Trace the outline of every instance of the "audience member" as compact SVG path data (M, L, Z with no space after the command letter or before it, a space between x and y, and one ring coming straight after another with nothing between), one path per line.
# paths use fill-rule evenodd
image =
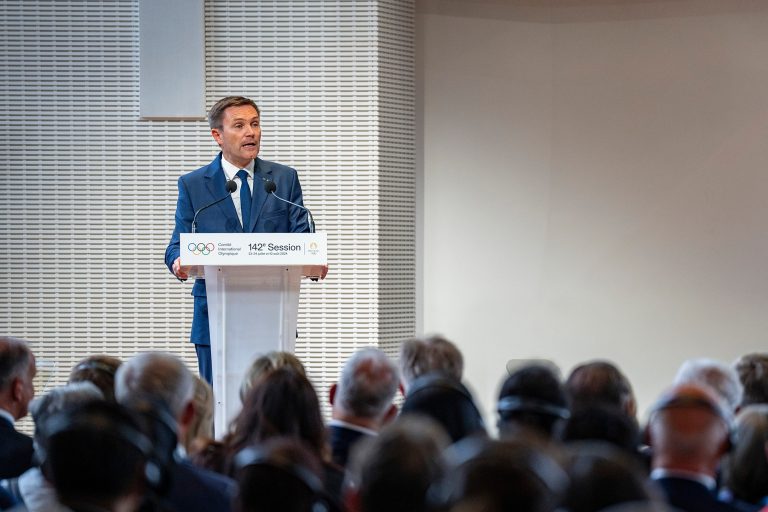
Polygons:
M742 409L736 419L733 438L734 445L723 461L722 470L723 481L725 489L721 496L725 501L729 501L743 509L751 509L755 510L768 505L768 404L749 405Z
M716 473L722 457L729 448L732 415L729 408L714 391L707 387L685 384L676 387L664 395L653 407L647 427L649 444L652 450L652 477L662 488L670 505L688 512L721 512L736 511L735 507L717 500L716 495Z
M732 412L736 412L742 400L743 390L738 374L734 368L724 363L710 359L700 358L698 359L688 359L682 363L673 382L673 385L692 384L707 386L716 392L729 407Z
M633 457L609 444L602 442L578 442L568 446L569 453L564 464L569 477L568 491L562 504L563 508L569 512L598 512L608 507L623 504L631 504L650 503L658 505L663 503L662 497L652 485L645 471Z
M214 400L212 387L203 379L194 374L194 393L193 397L194 409L194 415L190 423L181 440L182 445L188 454L194 453L198 447L211 440L213 436L213 428Z
M333 499L340 502L343 473L341 469L330 461L330 451L327 444L325 428L318 399L314 389L307 377L286 366L267 373L249 393L241 411L233 423L231 432L225 440L226 460L226 471L234 476L234 457L246 447L258 446L275 437L291 437L302 441L323 464L324 474L324 488Z
M119 358L107 355L92 355L82 360L75 366L70 374L69 379L69 383L88 381L96 385L102 392L107 401L115 402L114 384L115 380L115 375L122 362Z
M305 368L298 358L293 354L289 352L277 351L272 351L256 358L246 372L243 378L240 389L240 400L244 403L247 395L257 381L267 373L280 368L287 367L303 375L306 375Z
M34 442L36 447L38 460L42 460L44 456L39 452L47 445L48 425L50 418L62 412L66 412L88 403L98 401L104 401L104 396L100 389L90 382L78 382L50 390L46 395L33 400L30 404L30 412L34 420L35 425ZM29 512L67 512L67 508L59 502L53 485L47 481L38 467L33 467L20 476L18 482L19 491Z
M98 400L52 415L45 423L42 469L46 479L53 484L60 503L76 512L106 511L113 512L131 512L137 510L142 500L146 486L145 470L152 444L141 430L138 422L127 409L119 405Z
M377 437L366 438L353 448L347 470L347 479L345 483L345 502L349 512L391 512L395 511L424 512L428 511L428 491L435 481L444 475L444 466L441 452L447 447L449 440L442 429L431 420L420 418L401 418L382 429Z
M32 438L15 430L15 422L28 414L28 406L35 394L33 380L36 374L35 358L25 340L9 337L0 337L0 480L17 477L32 466L33 456L33 445Z
M456 346L448 340L440 336L432 336L421 338L415 338L407 340L401 345L400 358L401 375L406 393L414 381L423 375L438 373L443 374L458 382L462 381L463 371L463 356Z
M618 408L630 417L635 418L637 411L636 401L629 381L623 373L613 364L607 361L598 360L581 364L572 370L566 381L566 389L570 398L572 410L589 405L601 404Z
M564 386L555 370L551 367L540 364L532 364L521 367L510 374L502 385L497 405L499 434L502 439L517 437L522 432L531 433L545 439L552 439L559 436L563 423L570 415Z
M567 487L568 480L564 471L549 454L527 443L508 441L494 441L482 439L468 439L452 446L447 453L448 467L445 477L429 492L436 511L504 512L508 511L549 512L555 511Z
M187 512L219 510L224 511L230 510L230 503L235 487L232 480L193 465L185 458L173 454L179 439L184 439L195 416L194 403L194 379L187 367L175 356L159 352L148 352L137 355L120 366L116 375L115 391L118 402L129 406L142 413L149 424L152 440L155 445L154 457L161 461L169 461L167 469L168 475L160 478L155 484L164 506L170 509Z
M285 512L325 512L339 509L323 490L323 468L313 451L305 447L301 441L295 438L275 437L256 447L249 447L238 453L235 458L236 472L239 492L236 501L237 510L244 512L276 511Z
M469 436L486 436L487 434L483 420L471 394L462 383L445 374L433 373L419 377L411 383L401 411L401 416L418 415L426 416L437 422L448 434L454 443Z
M743 356L737 360L734 366L738 374L743 387L743 395L741 407L754 404L768 404L768 353L751 353Z
M392 402L399 385L399 376L397 367L384 352L374 348L365 348L354 353L343 367L338 383L334 384L330 390L330 401L332 405L332 418L328 427L333 462L341 466L346 466L350 448L363 437L375 435L381 427L396 416L397 408Z

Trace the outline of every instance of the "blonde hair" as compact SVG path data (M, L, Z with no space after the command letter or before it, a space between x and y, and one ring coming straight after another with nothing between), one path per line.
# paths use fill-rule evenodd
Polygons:
M240 390L240 394L241 402L244 402L247 395L254 386L266 373L280 368L287 367L295 371L303 376L307 376L304 366L296 356L288 352L278 351L271 351L255 359L244 375Z

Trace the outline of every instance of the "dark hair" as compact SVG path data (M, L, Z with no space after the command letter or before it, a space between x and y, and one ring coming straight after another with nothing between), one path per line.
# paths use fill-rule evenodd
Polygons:
M261 443L273 437L284 436L300 439L321 459L325 459L327 453L325 429L317 395L309 380L304 376L291 369L285 367L270 372L252 388L246 397L243 408L233 424L233 430L226 440L230 473L234 469L233 460L237 453L249 445Z
M656 495L644 471L635 459L607 444L597 442L586 442L572 445L570 454L565 460L565 468L570 478L570 482L563 505L570 512L596 512L610 506L624 503L647 502L661 502L660 497Z
M227 108L240 106L251 105L260 115L260 110L254 101L248 98L240 96L227 96L217 101L211 108L208 115L208 120L210 128L222 129L222 120L224 113Z
M69 383L88 381L96 385L102 392L106 400L115 402L115 374L122 362L119 358L106 355L92 355L79 362L73 369L69 377Z
M574 408L584 405L603 404L624 409L628 400L632 399L632 391L629 381L619 369L611 363L606 361L593 361L579 365L573 369L566 381L566 388L570 396L571 402Z
M17 338L7 337L0 337L0 390L6 389L12 383L13 379L21 375L29 366L31 362L32 356L30 349L25 341Z
M765 497L768 486L768 460L766 454L766 448L768 441L768 404L746 406L739 414L735 422L734 441L733 449L726 456L722 465L724 485L733 493L734 497L752 504L757 504Z
M636 455L640 442L640 429L637 421L616 408L599 404L576 408L563 428L562 437L563 442L584 441L602 441L622 450L628 454Z
M763 403L768 403L768 354L764 353L753 353L742 356L735 364L735 368L739 376L740 381L743 386L743 395L741 403L742 407L749 405Z
M285 512L308 512L316 510L315 503L326 505L325 510L329 509L328 501L324 494L322 482L323 476L323 468L315 453L309 449L297 438L277 437L269 440L257 447L249 447L236 454L235 461L238 491L235 503L238 512L248 512L278 510Z
M564 387L558 376L553 369L547 366L538 364L533 364L522 367L515 371L506 379L501 388L497 408L499 415L499 428L502 434L510 429L511 423L527 428L551 438L554 434L555 427L569 416L568 404Z
M141 492L144 481L144 469L151 444L141 431L138 421L128 409L118 404L96 401L52 416L45 424L46 437L42 469L46 479L52 483L63 505L74 506L87 504L110 505L116 500L133 492Z

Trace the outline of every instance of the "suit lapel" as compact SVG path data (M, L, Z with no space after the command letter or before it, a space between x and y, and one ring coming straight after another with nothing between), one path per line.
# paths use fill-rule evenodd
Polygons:
M226 178L221 163L221 154L209 165L205 173L205 184L211 196L211 201L224 197L228 194L226 187ZM215 206L219 208L228 220L227 226L237 226L237 232L241 232L242 230L233 201L231 199L222 201Z
M264 180L272 180L272 171L271 166L266 165L263 161L258 158L255 160L251 210L251 217L247 232L251 232L255 226L267 200L268 196L264 188Z

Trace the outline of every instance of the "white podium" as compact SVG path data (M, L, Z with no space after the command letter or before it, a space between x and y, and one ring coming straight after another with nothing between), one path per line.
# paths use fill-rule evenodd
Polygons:
M297 317L301 277L318 277L327 261L327 238L325 233L206 233L186 234L182 233L180 239L182 266L191 266L190 277L205 277L208 306L215 406L214 419L216 436L220 437L226 433L229 423L241 409L239 390L243 376L253 360L260 355L273 350L293 352L297 329Z

